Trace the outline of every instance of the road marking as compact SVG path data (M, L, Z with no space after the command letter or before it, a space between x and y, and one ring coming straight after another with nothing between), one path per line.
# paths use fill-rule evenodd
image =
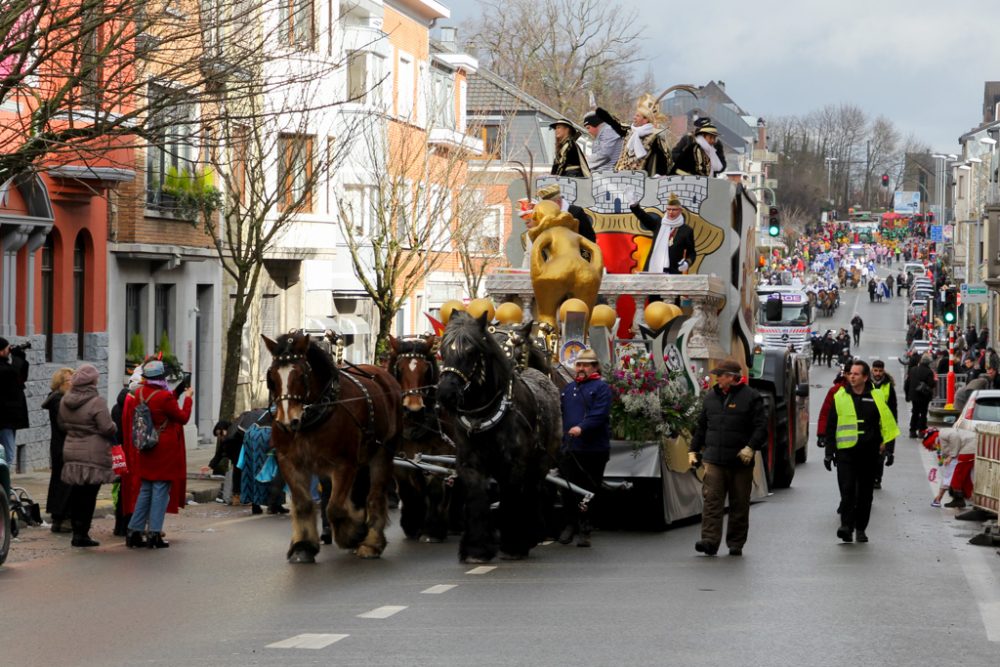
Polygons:
M407 608L407 606L393 605L386 606L383 606L356 616L359 618L380 619L384 619L392 616Z
M348 634L329 634L308 633L295 636L288 639L266 645L267 648L280 648L317 649L321 649L348 637Z
M540 546L547 546L552 544L555 542L552 540L545 540L547 541L542 541L540 544Z
M465 574L470 575L479 575L488 573L496 569L497 566L482 565L474 568L466 572Z
M423 594L441 594L446 592L456 587L456 585L450 584L438 584L440 585L435 585L420 592Z
M992 584L993 577L991 565L986 560L988 550L980 546L973 546L962 544L955 548L955 554L980 613L985 628L987 639L992 642L1000 642L1000 593L996 592ZM936 455L921 447L920 455L926 467L935 467ZM935 497L938 490L938 482L928 482ZM942 510L942 521L954 515Z

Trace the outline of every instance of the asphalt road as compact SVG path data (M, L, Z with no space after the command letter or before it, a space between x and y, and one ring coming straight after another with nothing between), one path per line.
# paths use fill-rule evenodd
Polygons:
M118 543L0 568L0 597L5 615L0 664L7 665L368 665L929 665L951 660L969 666L1000 665L1000 560L993 549L966 545L977 526L954 521L954 511L930 508L932 493L926 474L930 459L915 440L903 439L876 499L867 545L843 544L836 538L836 476L824 470L812 436L810 462L798 468L793 486L752 507L749 541L742 558L696 555L697 524L657 533L599 532L590 550L550 543L535 550L529 560L480 569L458 563L456 541L435 545L406 542L395 525L382 560L363 561L327 547L314 566L291 566L283 559L291 528L287 517L263 516L209 521L199 529L171 534L173 547L164 551L128 551ZM866 324L858 354L866 358L895 356L903 348L902 301L869 305L866 293L848 291L841 309L818 327L846 326L856 307ZM813 373L813 416L833 376L823 367ZM886 365L898 380L900 366L891 360ZM903 403L901 421L908 423L908 407Z

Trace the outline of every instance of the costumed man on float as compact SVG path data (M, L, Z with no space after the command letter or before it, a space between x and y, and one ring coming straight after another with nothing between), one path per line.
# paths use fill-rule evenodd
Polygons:
M713 177L725 171L726 167L726 161L724 155L724 148L719 138L719 131L712 123L708 117L696 119L694 131L685 135L674 147L672 153L673 175L695 175Z
M555 157L551 170L551 175L579 178L589 177L591 173L585 156L577 143L580 133L577 129L568 119L562 118L548 125L555 132L556 146Z
M664 217L647 211L640 206L637 193L629 193L629 203L631 212L636 216L643 228L653 233L653 242L643 267L644 272L676 274L684 274L695 261L697 255L693 229L687 222L688 212L683 208L679 199L674 193L669 195Z
M645 171L649 176L668 175L672 167L670 142L668 131L655 125L660 119L659 106L654 96L648 93L639 98L631 126L626 126L604 109L599 107L593 112L599 120L607 124L624 139L620 155L614 167L614 171Z

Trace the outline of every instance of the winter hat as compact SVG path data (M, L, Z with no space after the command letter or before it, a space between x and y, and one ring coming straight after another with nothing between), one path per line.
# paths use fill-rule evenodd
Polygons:
M128 382L128 391L133 392L141 385L143 370L142 366L137 366L134 370Z
M96 385L99 378L99 372L97 368L90 364L83 364L75 371L71 378L71 385L75 387L91 385Z
M165 373L165 369L162 361L157 360L153 360L146 363L143 367L142 374L144 378L151 379L160 379L164 377Z

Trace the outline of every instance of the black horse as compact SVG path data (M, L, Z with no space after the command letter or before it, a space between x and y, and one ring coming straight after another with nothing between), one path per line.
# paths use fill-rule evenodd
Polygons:
M496 555L498 546L490 519L489 480L494 478L499 488L499 548L502 559L523 559L544 535L543 486L546 473L553 466L560 443L562 430L559 393L549 377L532 368L517 372L487 328L486 314L477 319L459 311L453 314L445 331L441 348L442 367L437 391L442 428L457 445L457 470L465 492L465 527L458 554L463 562L488 562Z

